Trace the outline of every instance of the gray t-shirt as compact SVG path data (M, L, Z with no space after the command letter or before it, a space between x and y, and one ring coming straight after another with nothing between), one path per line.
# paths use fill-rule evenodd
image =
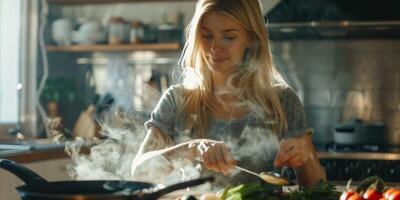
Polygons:
M207 134L208 138L223 141L229 146L233 156L238 160L237 165L258 172L271 170L273 167L273 161L276 155L279 145L279 140L283 138L293 137L305 134L312 133L312 129L308 126L305 115L303 105L294 91L288 87L280 87L278 94L283 110L286 115L288 126L287 132L279 138L275 135L270 133L263 127L263 123L251 112L240 118L232 120L214 119L210 125ZM177 117L177 112L184 102L183 95L185 88L181 85L173 85L163 94L157 105L151 114L151 118L145 124L146 129L150 126L156 127L164 133L171 137L172 140L175 144L196 138L195 134L191 131L185 130L185 126L183 117ZM221 184L234 184L259 180L255 177L241 172L237 172L228 177L224 177L220 174L216 175L224 182Z

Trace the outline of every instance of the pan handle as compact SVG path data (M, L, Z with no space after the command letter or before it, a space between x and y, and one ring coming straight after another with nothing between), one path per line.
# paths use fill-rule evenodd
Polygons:
M0 159L0 168L2 168L10 172L15 175L20 179L26 184L37 183L47 183L47 181L39 175L26 167L13 161L5 159Z
M165 194L178 190L202 184L206 182L210 182L214 180L214 177L204 177L206 178L201 178L183 182L171 185L152 193L146 195L145 194L143 199L156 199L160 197Z

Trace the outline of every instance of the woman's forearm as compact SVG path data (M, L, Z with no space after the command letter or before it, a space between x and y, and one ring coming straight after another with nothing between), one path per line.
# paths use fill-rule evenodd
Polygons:
M138 177L142 177L145 176L146 170L144 170L150 166L153 166L151 162L160 163L164 166L163 171L167 172L174 169L171 163L171 159L179 157L188 158L191 160L196 157L196 150L195 146L191 145L194 142L189 142L183 143L173 146L171 146L172 143L170 138L161 133L157 128L151 127L148 132L132 163L131 168L131 174L134 179L139 180Z

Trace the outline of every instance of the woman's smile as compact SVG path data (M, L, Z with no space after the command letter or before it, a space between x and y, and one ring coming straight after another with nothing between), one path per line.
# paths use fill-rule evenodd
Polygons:
M228 60L229 57L219 57L215 58L211 57L209 59L212 64L221 64L225 62L227 60Z

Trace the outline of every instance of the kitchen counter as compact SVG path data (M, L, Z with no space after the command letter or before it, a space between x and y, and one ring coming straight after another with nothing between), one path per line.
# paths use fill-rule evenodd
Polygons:
M42 161L56 159L64 158L68 157L67 153L65 151L63 146L57 148L42 149L38 150L39 149L27 150L14 150L0 151L0 159L7 159L12 160L19 163L28 163Z
M317 151L317 156L321 159L341 159L346 160L344 159L353 160L380 160L393 161L400 160L400 152L339 152L323 151L319 151L318 153Z
M0 142L0 159L7 159L12 160L19 163L27 163L65 158L70 157L65 151L65 143L55 143L48 140L34 140L36 141L18 142L19 143L13 142ZM82 150L83 154L88 152L88 148L83 148Z

